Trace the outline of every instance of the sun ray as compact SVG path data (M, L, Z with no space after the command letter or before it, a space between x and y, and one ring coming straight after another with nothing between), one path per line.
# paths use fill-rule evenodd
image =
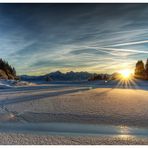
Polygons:
M118 81L117 86L115 87L119 88L117 87L122 88L134 88L132 87L137 88L136 82L133 75L131 70L129 69L124 69L119 71L117 72L119 72L116 80Z

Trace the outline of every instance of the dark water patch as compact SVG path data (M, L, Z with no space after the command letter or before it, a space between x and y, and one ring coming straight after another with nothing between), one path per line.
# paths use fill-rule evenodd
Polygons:
M82 135L86 136L90 135L97 136L101 136L105 135L112 136L118 135L119 136L123 135L136 136L138 137L139 136L147 137L148 135L148 128L140 128L125 126L118 126L106 125L94 124L90 124L64 123L59 123L55 122L53 123L12 123L0 123L0 132L15 132L20 133L18 132L33 133L39 134L56 135L65 135L69 136L78 135Z

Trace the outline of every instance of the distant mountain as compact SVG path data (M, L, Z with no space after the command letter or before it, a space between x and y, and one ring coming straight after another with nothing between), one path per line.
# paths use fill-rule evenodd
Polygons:
M59 71L55 71L57 72L53 72L46 75L46 76L51 78L53 80L60 80L58 81L62 80L66 81L64 80L71 81L82 80L86 80L90 77L94 75L94 74L86 72L75 72L71 71L66 73L63 73Z
M73 71L65 73L59 72L61 71L55 71L57 72L52 72L48 74L40 76L32 76L24 75L20 76L21 80L27 81L32 80L37 80L52 81L74 81L87 80L91 77L92 77L97 74L93 73L83 72L73 72Z
M34 80L32 81L41 80L45 80L47 78L44 76L32 76L26 75L22 75L18 77L21 78L19 79L26 81L31 81Z

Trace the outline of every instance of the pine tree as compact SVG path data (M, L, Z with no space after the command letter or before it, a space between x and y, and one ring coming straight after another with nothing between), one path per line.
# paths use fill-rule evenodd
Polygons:
M0 69L4 71L6 73L8 77L11 75L14 77L16 77L16 72L15 68L8 64L8 62L4 61L6 60L0 59Z
M148 59L147 59L145 67L145 71L147 76L148 76Z
M139 78L144 78L145 76L145 71L144 64L142 60L141 60L137 62L136 65L135 72L135 76Z

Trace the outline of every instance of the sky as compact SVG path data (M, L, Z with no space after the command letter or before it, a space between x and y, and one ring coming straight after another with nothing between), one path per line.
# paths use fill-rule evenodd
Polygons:
M145 62L148 57L148 4L49 4L4 4L0 3L0 57L8 61L11 65L15 67L18 75L26 74L31 75L40 75L59 70L63 72L72 71L84 71L100 73L112 73L124 69L134 69L137 60L142 60Z

